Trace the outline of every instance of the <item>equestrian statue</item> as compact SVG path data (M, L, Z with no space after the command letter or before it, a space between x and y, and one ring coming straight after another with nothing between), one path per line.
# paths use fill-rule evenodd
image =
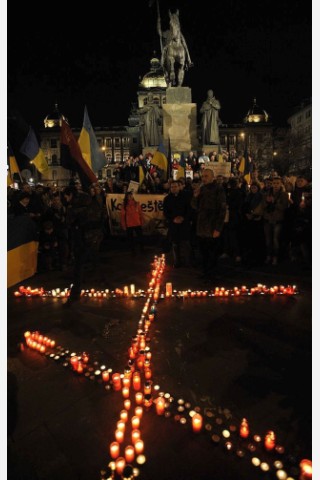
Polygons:
M166 31L162 31L160 13L158 8L157 30L160 37L161 54L161 64L164 70L166 82L167 82L168 86L182 86L184 78L185 71L192 66L191 59L185 39L181 31L179 17L179 9L175 14L169 11L170 25L170 29Z

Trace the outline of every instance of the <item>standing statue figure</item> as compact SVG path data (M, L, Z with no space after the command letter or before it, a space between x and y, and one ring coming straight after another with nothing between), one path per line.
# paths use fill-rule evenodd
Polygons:
M161 138L161 133L160 129L161 125L162 112L159 106L154 103L153 95L150 91L147 96L147 103L142 107L138 111L140 119L139 123L141 131L141 141L143 147L152 146L158 146L160 142Z
M162 52L161 63L165 73L165 78L167 82L168 86L181 86L184 79L184 73L192 64L190 56L186 42L180 28L179 14L179 10L175 13L171 13L169 9L170 26L170 30L164 31L161 30L161 20L158 10L158 16L157 29L160 36L161 52Z
M221 122L219 118L220 102L216 99L212 90L208 90L207 95L207 99L202 105L200 112L202 115L201 121L202 141L202 145L216 144L220 144L219 131L218 127Z

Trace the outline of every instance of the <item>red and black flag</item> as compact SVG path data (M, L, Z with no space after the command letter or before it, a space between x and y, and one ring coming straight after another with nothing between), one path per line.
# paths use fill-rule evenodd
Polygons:
M98 180L94 173L90 168L87 163L82 156L80 148L69 125L62 119L60 145L61 150L60 153L61 164L64 168L72 171L78 174L83 187L87 187L93 183L96 183Z

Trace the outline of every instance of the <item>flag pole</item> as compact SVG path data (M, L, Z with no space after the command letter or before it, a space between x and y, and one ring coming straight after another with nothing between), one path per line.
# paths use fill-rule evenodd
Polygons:
M162 37L161 24L160 10L159 5L159 0L156 0L157 9L158 21L158 32L160 37L160 41L161 53L162 55L163 49Z

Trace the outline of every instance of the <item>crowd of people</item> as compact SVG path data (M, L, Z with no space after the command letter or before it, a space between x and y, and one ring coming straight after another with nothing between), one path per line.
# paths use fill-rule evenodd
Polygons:
M191 152L185 160L185 167L193 170L193 178L166 178L165 172L152 165L149 157L130 158L125 164L118 165L114 170L114 176L91 186L85 192L79 181L72 180L66 188L39 184L32 188L28 182L22 182L18 191L8 186L8 214L12 217L27 215L34 223L39 242L38 270L66 269L68 265L74 264L73 291L79 297L84 264L88 262L95 268L103 239L110 235L106 205L106 194L119 193L124 195L121 213L121 225L127 236L131 253L135 255L137 245L140 252L144 252L143 217L141 208L132 191L128 191L128 184L133 180L140 183L138 193L164 194L163 211L168 233L164 243L172 253L174 267L202 267L201 275L206 279L214 277L218 258L228 258L237 265L255 265L270 264L275 266L286 257L293 262L299 261L308 267L311 263L312 215L312 193L310 177L303 173L295 178L280 177L273 171L266 177L260 178L257 171L252 171L250 183L236 169L231 169L230 177L216 176L211 169ZM138 179L142 168L143 178Z

